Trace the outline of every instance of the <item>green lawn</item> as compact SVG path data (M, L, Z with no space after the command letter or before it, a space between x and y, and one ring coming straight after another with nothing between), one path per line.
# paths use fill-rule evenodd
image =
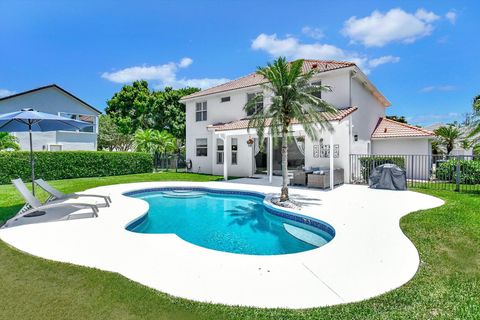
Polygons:
M419 271L412 281L398 289L378 297L363 302L332 307L295 311L278 309L268 310L197 303L172 297L135 283L117 274L39 259L20 252L0 241L0 319L276 319L480 319L480 196L443 191L420 190L446 200L446 204L439 208L416 212L401 219L401 227L420 251L421 263ZM220 178L204 175L164 173L115 177L67 180L54 182L55 186L67 192L77 191L101 185L143 181L180 180L211 181ZM0 219L4 219L15 213L21 205L21 201L11 186L0 186Z

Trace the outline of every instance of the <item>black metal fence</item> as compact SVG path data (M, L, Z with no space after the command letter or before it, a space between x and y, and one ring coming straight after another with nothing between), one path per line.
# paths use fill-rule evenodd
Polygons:
M378 155L350 154L350 182L356 184L368 184L368 179L372 171L376 166L387 163L392 163L398 165L406 171L407 181L409 187L438 189L480 193L480 157L471 156L437 155Z
M185 154L154 154L154 167L155 171L166 171L185 172L187 171L186 167Z

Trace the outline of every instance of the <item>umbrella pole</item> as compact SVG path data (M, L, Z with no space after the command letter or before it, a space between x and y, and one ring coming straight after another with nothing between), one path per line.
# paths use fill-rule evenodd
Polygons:
M33 153L32 134L32 127L30 123L29 125L29 132L30 148L30 152L31 170L32 188L32 192L34 196L35 194L35 184L34 179L35 175L34 170L34 158Z

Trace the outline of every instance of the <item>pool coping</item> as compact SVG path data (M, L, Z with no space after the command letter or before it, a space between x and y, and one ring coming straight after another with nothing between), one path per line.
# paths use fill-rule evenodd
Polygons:
M290 194L308 203L301 211L285 208L281 210L323 221L335 228L336 236L326 245L310 251L274 256L260 256L223 252L205 248L192 244L172 234L139 234L126 230L124 226L148 212L148 205L145 201L122 195L126 192L155 187L176 187L180 186L253 191L268 195L279 191L277 187L218 182L151 182L107 186L90 189L84 193L94 192L111 196L113 205L109 208L101 208L98 218L45 223L0 229L0 238L18 249L43 258L116 272L152 288L180 297L205 302L268 308L303 308L318 307L359 301L382 294L404 284L414 276L419 264L418 252L399 227L399 219L410 212L442 205L442 200L426 195L408 191L400 192L368 189L364 186L346 185L329 192L291 187ZM392 206L394 202L402 205Z

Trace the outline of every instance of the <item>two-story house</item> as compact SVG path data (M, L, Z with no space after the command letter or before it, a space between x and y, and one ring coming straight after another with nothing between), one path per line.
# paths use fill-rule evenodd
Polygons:
M93 151L97 150L98 118L101 112L89 104L60 87L55 84L52 84L23 92L0 98L0 114L14 112L26 108L31 108L37 111L48 113L83 121L89 122L93 125L80 131L68 131L34 132L35 138L33 140L33 149L37 151L71 151L76 150ZM29 136L28 132L17 132L12 134L17 137L20 146L22 150L29 150Z
M338 113L325 115L330 122L334 130L330 132L326 130L319 133L320 138L313 142L305 133L299 124L292 124L292 138L289 144L289 169L320 167L327 168L332 166L345 169L345 181L349 181L350 154L430 154L430 140L434 137L432 132L386 119L385 111L391 104L369 80L365 74L353 63L347 62L316 60L304 60L303 71L316 70L313 82L331 86L332 92L322 92L320 97L338 108ZM248 116L243 106L258 93L264 94L263 102L258 102L258 108L268 108L270 103L268 93L262 91L260 84L267 82L255 72L246 76L184 97L181 101L186 104L186 158L192 163L192 172L236 176L251 176L257 173L263 173L271 175L280 174L281 166L281 155L277 137L272 137L266 132L266 140L262 145L258 140L255 130L248 127Z

